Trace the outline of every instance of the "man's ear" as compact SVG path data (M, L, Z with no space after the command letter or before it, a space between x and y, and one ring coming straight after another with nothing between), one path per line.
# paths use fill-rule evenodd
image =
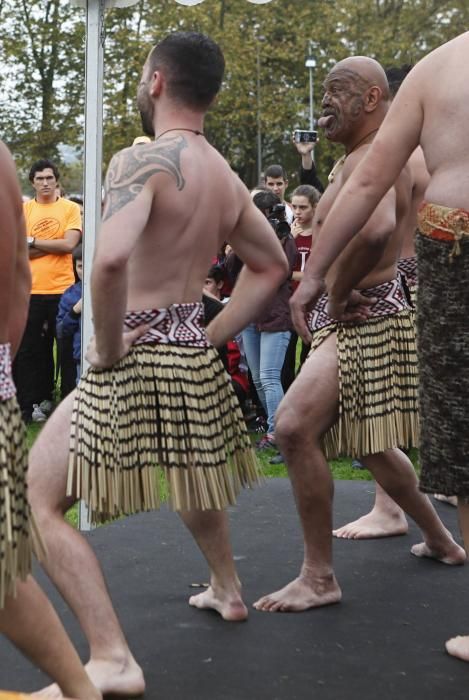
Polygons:
M366 112L370 112L374 111L381 100L382 96L382 90L377 86L373 86L367 90L365 97L365 108L364 106Z
M161 71L155 71L152 75L150 85L150 93L154 98L160 95L162 91L166 84L165 77Z

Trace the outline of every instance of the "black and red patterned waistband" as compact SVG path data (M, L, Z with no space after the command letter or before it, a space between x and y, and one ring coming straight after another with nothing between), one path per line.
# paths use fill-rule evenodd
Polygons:
M125 328L129 330L141 325L146 324L150 326L149 330L136 341L135 345L142 344L170 344L182 346L206 347L211 346L206 336L204 313L204 307L202 302L188 303L174 304L166 308L127 312L125 319Z
M377 301L373 305L369 307L369 318L383 317L393 315L402 311L411 309L401 282L400 278L396 278L387 282L365 289L359 290L364 296L371 297L376 297ZM330 317L326 310L328 299L327 294L323 294L312 311L308 315L308 326L311 331L316 331L329 325L340 323L335 319ZM343 323L344 327L349 324ZM352 322L353 326L357 322Z

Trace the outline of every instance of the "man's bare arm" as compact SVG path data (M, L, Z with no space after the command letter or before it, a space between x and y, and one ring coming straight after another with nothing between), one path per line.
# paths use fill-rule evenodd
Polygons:
M240 182L239 195L242 201L242 212L229 241L235 252L245 263L234 289L230 301L208 326L208 335L212 343L218 347L224 344L242 330L250 323L256 320L275 295L279 287L288 275L289 269L287 260L281 245L267 220L253 204L246 189Z
M97 358L95 362L101 366L111 366L127 352L129 348L124 346L123 327L127 304L127 264L130 256L148 222L153 202L153 189L147 184L153 172L160 172L160 155L157 149L150 149L155 156L154 171L151 170L151 160L146 159L142 161L136 154L137 149L126 149L112 158L105 183L106 197L102 224L96 248L91 277L91 290L96 349ZM180 165L172 163L176 169Z
M395 189L391 188L380 202L370 218L358 235L361 245L354 246L352 251L345 250L340 257L334 278L328 288L330 300L337 304L345 304L351 291L357 287L360 283L376 266L381 258L389 239L396 229L396 194Z
M29 250L31 259L49 254L60 255L70 254L81 239L81 231L74 229L69 229L64 233L64 237L61 239L43 239L37 238L34 242L34 247Z
M28 311L31 278L26 250L26 240L21 195L13 160L7 148L0 142L0 169L1 173L0 198L0 210L2 214L0 220L0 343L11 343L13 356L15 354L23 333Z

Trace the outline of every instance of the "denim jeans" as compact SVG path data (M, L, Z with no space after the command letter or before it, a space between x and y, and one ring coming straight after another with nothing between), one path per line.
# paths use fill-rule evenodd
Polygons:
M270 332L258 331L256 325L252 324L242 331L243 344L247 361L259 398L263 405L267 415L267 432L272 435L274 431L274 419L277 408L284 394L281 382L281 372L290 337L290 331Z

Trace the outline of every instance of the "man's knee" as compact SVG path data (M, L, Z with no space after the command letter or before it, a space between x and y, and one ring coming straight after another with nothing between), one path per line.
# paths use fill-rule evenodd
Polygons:
M295 408L290 403L286 397L280 405L276 414L275 421L275 432L276 440L284 449L288 449L292 446L299 445L304 438L306 429L303 418Z
M34 511L39 517L43 514L63 513L77 500L72 496L66 496L68 470L70 417L73 396L69 395L52 414L33 446L29 454L28 485L29 500Z

